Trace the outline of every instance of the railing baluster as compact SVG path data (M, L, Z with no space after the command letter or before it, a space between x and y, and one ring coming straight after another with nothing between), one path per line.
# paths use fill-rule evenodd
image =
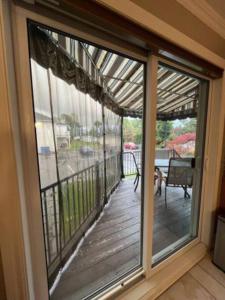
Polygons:
M95 164L96 180L96 197L95 204L96 202L97 211L99 211L101 206L100 202L102 197L100 189L100 175L99 164L97 163Z
M94 178L93 171L94 173L94 169L92 166L91 171L91 208L93 209L95 205L94 200L95 202L95 198L94 183Z
M92 205L91 201L92 203L91 198L91 169L88 169L88 194L89 208L89 214L91 213L92 209Z
M78 203L78 207L79 221L79 225L81 225L81 202L80 204L81 198L81 185L80 187L81 183L80 179L77 175L77 187Z
M76 210L76 203L75 188L75 183L74 179L75 175L72 179L72 193L73 203L73 207L74 219L73 217L74 221L74 230L76 230L77 226Z
M66 241L65 226L65 222L64 209L64 198L63 187L62 183L58 184L60 185L60 192L61 196L60 194L61 200L61 214L60 218L62 219L62 224L61 224L63 236L63 241L64 245Z
M66 187L67 193L66 191L67 196L66 199L67 197L67 201L68 215L67 217L69 221L69 237L71 237L71 219L70 206L70 202L69 187L69 182L67 179L66 183Z
M88 188L88 181L87 174L88 170L86 170L85 173L85 186L86 200L86 216L90 215L89 214L89 203Z
M84 222L85 218L85 204L84 197L85 199L84 194L84 184L83 179L83 175L82 173L81 180L81 185L82 189L81 187L82 191L82 201L83 215L82 222Z
M58 233L57 222L58 224L57 219L57 214L56 205L55 190L55 186L53 186L53 199L54 215L54 222L55 228L56 242L57 254L59 251L59 246Z
M46 195L46 190L44 193L44 206L45 212L46 228L47 241L48 253L48 261L50 265L51 262L51 251L50 246L49 233L48 218L47 200Z

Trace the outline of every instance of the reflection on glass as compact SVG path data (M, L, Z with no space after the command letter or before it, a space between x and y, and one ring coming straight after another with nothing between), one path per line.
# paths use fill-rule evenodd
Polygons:
M207 96L208 82L181 72L164 65L159 65L158 76L157 97L158 95L157 108L156 141L155 162L155 176L154 185L155 189L154 204L154 223L153 246L153 264L157 263L196 237L197 233L200 201L201 181L201 176L204 150L204 133L207 105Z
M31 67L38 158L46 256L51 299L81 299L99 291L141 265L141 183L139 182L135 193L133 181L136 175L141 173L142 114L143 106L143 65L135 61L45 29L29 22L30 63ZM124 135L127 143L137 142L136 148L123 148L123 111L138 119L138 128L129 126L130 136ZM138 166L133 163L138 159Z

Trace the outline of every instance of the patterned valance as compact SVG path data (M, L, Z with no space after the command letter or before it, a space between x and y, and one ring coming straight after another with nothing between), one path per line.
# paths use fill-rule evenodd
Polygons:
M41 29L36 25L29 23L29 42L30 56L40 65L46 69L51 69L52 73L57 77L63 80L69 84L73 84L78 90L86 94L88 94L94 99L99 102L104 104L108 108L119 115L123 115L123 109L118 106L114 101L105 89L100 85L85 72L69 55L63 48L54 41L48 33Z

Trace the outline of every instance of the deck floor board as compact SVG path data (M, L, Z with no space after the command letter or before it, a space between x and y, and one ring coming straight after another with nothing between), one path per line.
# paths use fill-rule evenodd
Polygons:
M140 264L141 239L140 237L141 205L140 189L135 194L134 189L133 180L125 179L120 184L117 189L111 196L109 204L105 207L104 212L94 228L85 239L77 254L63 274L51 298L53 300L72 300L81 299L88 294L103 286L134 267ZM165 207L164 194L155 197L155 201L153 237L153 254L157 253L189 232L191 208L191 199L184 199L182 189L171 189L168 189L168 208Z

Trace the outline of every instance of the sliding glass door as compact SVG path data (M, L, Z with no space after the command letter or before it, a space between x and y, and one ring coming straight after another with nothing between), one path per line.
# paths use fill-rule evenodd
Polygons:
M158 70L157 97L156 147L155 154L155 168L154 217L153 240L153 254L152 261L153 265L158 263L192 240L197 237L199 220L203 164L206 121L208 96L208 81L192 75L191 73L187 73L163 63L159 63Z
M34 117L24 127L33 125L29 132L37 142L25 151L35 153L37 159L30 162L34 170L38 164L39 186L37 180L37 171L28 170L33 176L31 181L40 192L40 198L32 202L33 210L38 201L40 212L38 219L42 220L47 276L50 299L91 299L113 288L123 289L134 274L141 279L144 274L150 275L155 266L198 237L204 154L209 81L171 62L158 60L156 56L145 57L141 60L113 50L38 23L39 17L34 22L20 16L23 20L23 31L28 33L28 44L18 42L22 50L27 46L29 53L23 62L29 62L30 74L27 70L26 76L31 75L32 89L22 101L29 101L30 108L20 114L23 123L27 115ZM29 201L32 195L27 192Z
M135 60L66 35L29 21L28 26L30 57L30 65L32 80L35 127L40 183L40 187L48 280L51 299L81 299L91 297L99 293L112 284L119 281L130 273L141 268L142 256L142 188L141 175L143 167L142 142L144 103L144 63ZM123 118L128 118L130 122L124 130ZM133 168L131 173L124 172L129 163L129 168ZM129 135L125 134L128 129Z

